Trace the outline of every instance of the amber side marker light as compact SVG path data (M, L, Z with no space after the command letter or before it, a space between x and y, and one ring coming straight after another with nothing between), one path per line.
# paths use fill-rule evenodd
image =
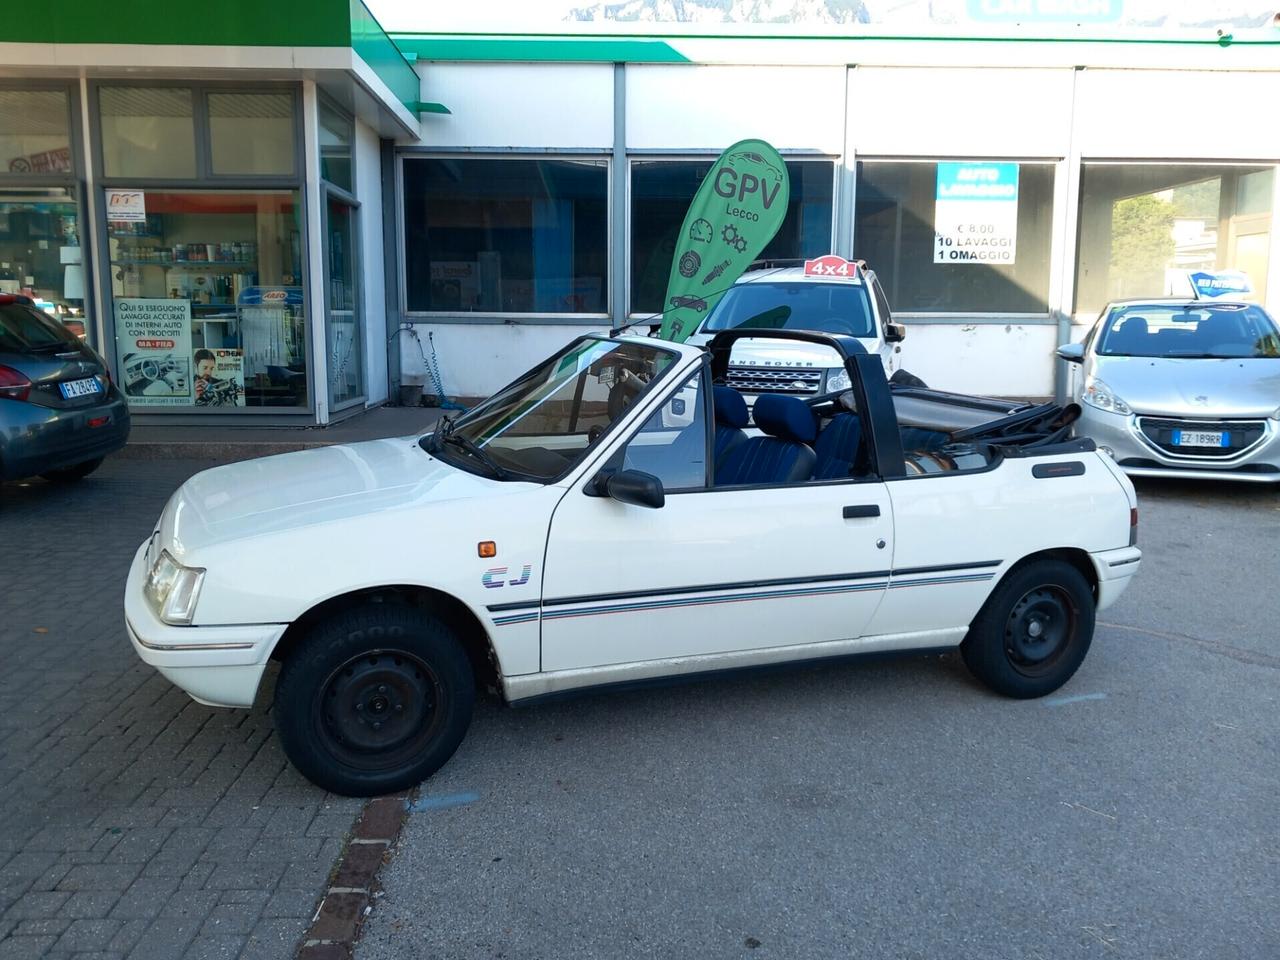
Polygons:
M493 541L480 541L477 546L477 550L479 558L491 558L496 557L496 543Z

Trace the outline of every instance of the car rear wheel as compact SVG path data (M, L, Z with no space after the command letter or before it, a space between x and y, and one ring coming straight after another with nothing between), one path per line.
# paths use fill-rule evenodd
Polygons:
M418 784L445 764L461 743L470 721L474 699L474 677L466 654L449 629L425 611L397 603L373 603L343 612L314 629L284 661L276 686L273 708L276 728L287 757L308 779L327 790L349 796L370 796L394 792Z
M1053 692L1067 682L1081 665L1091 643L1095 622L1095 602L1091 589L1082 574L1067 562L1046 559L1033 561L1014 569L993 592L973 622L960 650L968 670L994 691L1015 698L1034 698Z
M104 462L104 458L99 457L76 464L69 467L48 471L41 474L44 479L53 482L73 482L84 478L96 470Z

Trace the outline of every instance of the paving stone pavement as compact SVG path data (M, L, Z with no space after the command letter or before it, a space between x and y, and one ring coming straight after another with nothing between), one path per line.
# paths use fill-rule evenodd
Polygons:
M122 596L128 565L173 490L206 462L115 460L78 484L60 486L34 480L0 489L0 958L291 958L362 803L322 793L289 767L274 736L264 696L252 711L215 710L198 705L135 657L123 627Z

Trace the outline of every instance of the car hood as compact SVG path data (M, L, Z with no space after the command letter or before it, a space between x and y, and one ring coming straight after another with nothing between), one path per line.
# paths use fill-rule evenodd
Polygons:
M842 365L839 354L832 348L817 344L794 341L751 337L741 339L734 343L730 361L735 364L794 367L834 368ZM687 342L695 346L705 346L715 334L699 332L691 336ZM874 340L859 340L869 352L875 352L877 348Z
M456 468L423 451L414 436L324 447L220 466L195 475L176 492L165 509L160 524L161 542L180 560L207 547L312 525L472 498L500 496L531 488L532 484L494 481Z
M1280 407L1280 359L1179 359L1101 356L1096 358L1095 375L1137 413L1193 417L1269 417Z

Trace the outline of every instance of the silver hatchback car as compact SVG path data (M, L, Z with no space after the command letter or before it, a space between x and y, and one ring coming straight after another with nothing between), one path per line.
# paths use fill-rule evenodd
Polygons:
M1073 394L1083 411L1075 429L1078 435L1090 437L1130 475L1199 478L1280 483L1280 329L1264 308L1252 303L1189 299L1114 302L1105 309L1084 342L1059 347L1058 356L1080 367L1073 379Z

